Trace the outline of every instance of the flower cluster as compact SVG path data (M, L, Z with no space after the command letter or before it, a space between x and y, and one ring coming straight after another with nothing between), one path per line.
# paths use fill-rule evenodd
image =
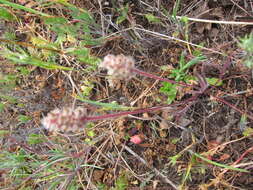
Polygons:
M132 68L133 70L135 66L135 60L130 56L126 56L122 54L118 55L114 56L116 55L108 54L110 55L105 56L103 61L100 63L100 67L103 68L107 69L107 73L114 78L121 79L129 79L134 76L134 73L132 72Z
M86 124L87 110L84 108L79 107L75 109L69 108L63 108L62 110L58 109L56 109L48 113L48 115L42 119L42 124L46 129L50 131L73 132L77 132L81 130L85 125Z

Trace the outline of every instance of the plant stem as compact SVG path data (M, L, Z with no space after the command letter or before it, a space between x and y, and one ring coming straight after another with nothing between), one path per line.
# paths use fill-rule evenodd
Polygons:
M138 114L148 112L159 110L166 107L171 107L171 105L162 105L164 106L159 106L147 108L139 109L131 111L127 111L123 112L115 113L102 115L89 117L83 117L82 119L85 121L94 121L106 119L110 119L123 116L131 114Z
M163 105L154 107L144 108L138 109L131 111L127 111L115 113L102 115L94 116L87 116L80 119L84 121L84 122L91 121L96 121L100 120L109 119L115 118L132 114L137 114L149 112L160 110L167 107L167 108L170 107L176 106L190 104L188 103L193 102L197 99L198 95L195 96L190 98L186 100L179 103L175 103L167 105Z

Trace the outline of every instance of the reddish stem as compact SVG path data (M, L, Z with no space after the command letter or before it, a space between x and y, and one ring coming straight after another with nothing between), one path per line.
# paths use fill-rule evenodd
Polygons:
M142 113L155 111L159 110L163 108L170 107L178 105L180 105L184 104L184 105L193 101L196 101L194 100L197 99L192 97L188 99L179 103L174 103L174 104L158 106L154 107L138 109L131 111L126 111L117 113L107 114L104 115L83 117L82 119L84 122L87 121L94 121L106 119L110 119L118 117L125 116L131 114L138 114Z
M240 158L236 160L233 164L234 165L238 164L249 152L253 151L253 147L252 147L248 149L239 157Z
M252 116L236 107L225 100L221 98L214 96L212 96L213 98L220 102L229 106L230 107L243 115L246 115L249 119L253 120L253 116Z
M119 117L131 114L138 114L148 112L159 110L166 107L170 107L172 105L166 105L162 106L152 107L149 108L139 109L132 111L128 111L116 113L102 115L89 117L84 117L83 120L86 121L94 121L106 119L111 119L117 117Z

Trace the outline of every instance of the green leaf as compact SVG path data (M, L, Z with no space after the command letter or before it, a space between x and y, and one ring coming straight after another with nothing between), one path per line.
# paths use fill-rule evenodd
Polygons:
M207 58L204 56L199 56L194 58L188 62L181 68L180 67L180 71L182 71L182 72L186 70L187 69L188 69L192 66L200 62L205 60Z
M182 139L178 138L172 138L171 141L172 144L176 144Z
M18 67L15 68L23 75L26 76L30 74L30 70L25 67L20 66Z
M1 55L7 59L11 60L12 61L17 64L28 64L40 67L46 69L54 69L69 70L73 70L70 68L58 65L52 62L47 62L43 61L38 58L27 55L24 51L22 53L20 52L2 51L0 54Z
M22 10L32 13L42 16L50 16L50 15L37 11L31 8L26 7L15 3L9 2L11 1L4 0L0 0L0 4L1 3L5 5L9 6L13 8Z
M90 12L86 11L82 13L81 13L75 17L75 19L79 19L83 21L90 22L95 22L93 18L89 13Z
M188 17L184 16L182 18L181 16L181 21L186 24L188 23L189 19Z
M7 9L0 7L0 19L4 19L8 21L12 21L16 19L15 18Z
M122 175L118 177L115 183L115 187L114 190L126 190L128 186L128 182L127 175L126 174L122 174Z
M245 37L240 39L240 41L239 46L249 53L253 53L253 34L249 34L251 35L246 35Z
M80 49L70 49L66 52L71 54L74 55L75 55L79 57L85 57L89 56L89 49L87 48L84 48Z
M0 137L3 136L7 135L11 132L8 130L0 130Z
M5 75L0 73L0 83L7 83L14 82L16 80L17 76L12 74Z
M94 131L93 130L89 130L88 132L87 130L87 136L92 137L94 137L96 135Z
M27 123L30 119L31 121L31 117L24 115L19 115L18 118L19 123Z
M105 190L110 189L104 184L99 182L96 186L98 189L99 190Z
M2 103L0 103L0 111L1 113L4 109L5 105Z
M17 98L14 98L14 97L3 94L0 93L0 98L4 99L11 103L17 103Z
M177 162L177 161L181 156L181 154L177 154L168 158L170 159L169 165L170 163L173 167Z
M38 37L32 36L30 40L32 43L32 44L37 46L38 47L45 48L49 48L57 50L58 48L56 44L52 43L49 41L41 37Z
M127 16L129 8L129 4L126 5L126 6L116 10L121 14L118 18L117 17L116 24L120 24L127 19Z
M126 17L124 16L120 16L118 17L117 18L116 23L117 25L122 23L122 22L126 20Z
M83 81L83 83L80 88L81 88L82 94L84 96L89 96L91 94L93 87L94 89L94 84L91 82L87 80Z
M44 136L39 134L32 134L34 133L30 134L29 135L27 140L28 144L32 145L37 144L44 142Z
M145 17L149 22L154 23L161 23L161 20L157 17L152 14L145 14Z
M78 34L78 30L79 28L77 26L68 24L68 20L62 17L44 17L44 20L45 24L50 25L50 29L55 32L59 35L63 35L67 34L73 36L77 36Z
M180 0L176 0L175 4L173 8L172 18L173 17L175 20L176 18L176 16L179 9L180 4Z
M45 24L52 25L63 25L68 23L68 20L62 17L43 17L43 19L45 23Z
M246 128L243 132L243 136L248 137L253 135L253 128L247 127L249 128Z
M220 86L224 83L218 78L206 78L206 80L208 83L209 84L215 86Z
M167 82L163 82L163 86L160 88L160 92L161 92L168 96L168 98L167 103L170 104L176 99L177 91L177 87L176 89L177 85L176 84L172 84Z

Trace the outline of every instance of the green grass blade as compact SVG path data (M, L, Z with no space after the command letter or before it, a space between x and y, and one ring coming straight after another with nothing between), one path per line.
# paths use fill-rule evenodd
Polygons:
M0 0L0 4L1 3L5 5L9 6L13 8L22 10L38 15L42 16L46 16L46 17L50 16L50 15L37 11L31 8L26 7L15 3L10 2L6 0Z
M180 0L176 0L175 4L173 9L172 18L176 19L177 13L179 9L180 4Z
M110 110L112 109L116 110L114 109L119 110L126 110L133 109L132 107L128 107L119 105L116 103L104 103L96 101L92 101L92 100L85 99L79 96L76 97L76 98L81 101L83 102L97 106L101 106L102 107Z
M250 171L243 169L237 168L230 166L218 163L208 159L204 157L199 154L192 152L194 151L189 150L190 153L203 160L204 161L205 161L210 164L220 167L231 170L242 172L247 172L247 173Z

